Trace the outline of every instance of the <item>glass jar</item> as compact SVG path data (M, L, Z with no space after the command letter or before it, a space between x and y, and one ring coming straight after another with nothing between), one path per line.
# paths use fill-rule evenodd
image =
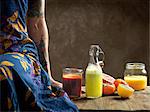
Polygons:
M146 88L147 86L147 72L145 68L145 64L141 63L127 63L126 66L126 68L124 72L124 79L129 85L130 86L135 90L141 90Z
M70 98L76 98L81 96L81 91L82 81L82 77L83 71L82 69L72 68L66 68L64 69L63 70L63 89L66 91Z

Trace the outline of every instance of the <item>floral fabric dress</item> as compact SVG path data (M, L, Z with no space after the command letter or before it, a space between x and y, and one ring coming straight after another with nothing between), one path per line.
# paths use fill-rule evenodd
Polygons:
M61 88L52 87L52 91L46 87L51 85L49 77L47 73L40 64L37 49L33 41L29 37L27 32L26 23L26 15L28 7L28 0L1 0L1 4L0 9L1 13L0 18L0 90L0 111L38 111L61 112L74 112L78 111L76 105L70 100L65 92ZM55 92L55 96L51 95Z

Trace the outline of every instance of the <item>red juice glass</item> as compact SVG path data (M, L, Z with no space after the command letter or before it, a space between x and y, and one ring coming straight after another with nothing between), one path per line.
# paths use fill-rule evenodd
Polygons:
M66 68L64 69L63 70L63 89L66 91L70 98L76 98L81 96L81 91L82 81L82 77L83 71L82 69L72 68Z

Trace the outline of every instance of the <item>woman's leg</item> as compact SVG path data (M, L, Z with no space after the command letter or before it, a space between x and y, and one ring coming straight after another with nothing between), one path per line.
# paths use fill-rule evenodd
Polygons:
M26 110L42 110L37 106L34 95L30 87L34 85L30 85L28 84L32 84L30 79L29 77L30 69L28 64L30 64L25 60L26 59L22 57L23 55L16 53L10 53L8 54L0 55L0 82L1 92L0 96L1 102L1 108L0 110L5 111L11 110L12 111L17 110L15 111ZM27 78L28 76L28 80L27 82Z

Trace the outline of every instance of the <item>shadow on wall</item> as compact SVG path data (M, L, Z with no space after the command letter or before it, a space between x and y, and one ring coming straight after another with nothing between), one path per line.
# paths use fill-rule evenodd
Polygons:
M149 9L148 0L112 0L114 1L108 0L70 0L72 1L64 0L47 0L46 9L46 17L49 30L50 40L50 51L51 67L54 78L61 81L62 69L66 67L73 67L82 68L85 70L89 60L88 51L91 44L99 44L105 53L105 64L104 71L109 74L110 74L116 78L120 77L123 78L124 67L127 62L142 62L146 64L147 71L149 71L150 66L149 63L149 38L148 34L149 30Z

